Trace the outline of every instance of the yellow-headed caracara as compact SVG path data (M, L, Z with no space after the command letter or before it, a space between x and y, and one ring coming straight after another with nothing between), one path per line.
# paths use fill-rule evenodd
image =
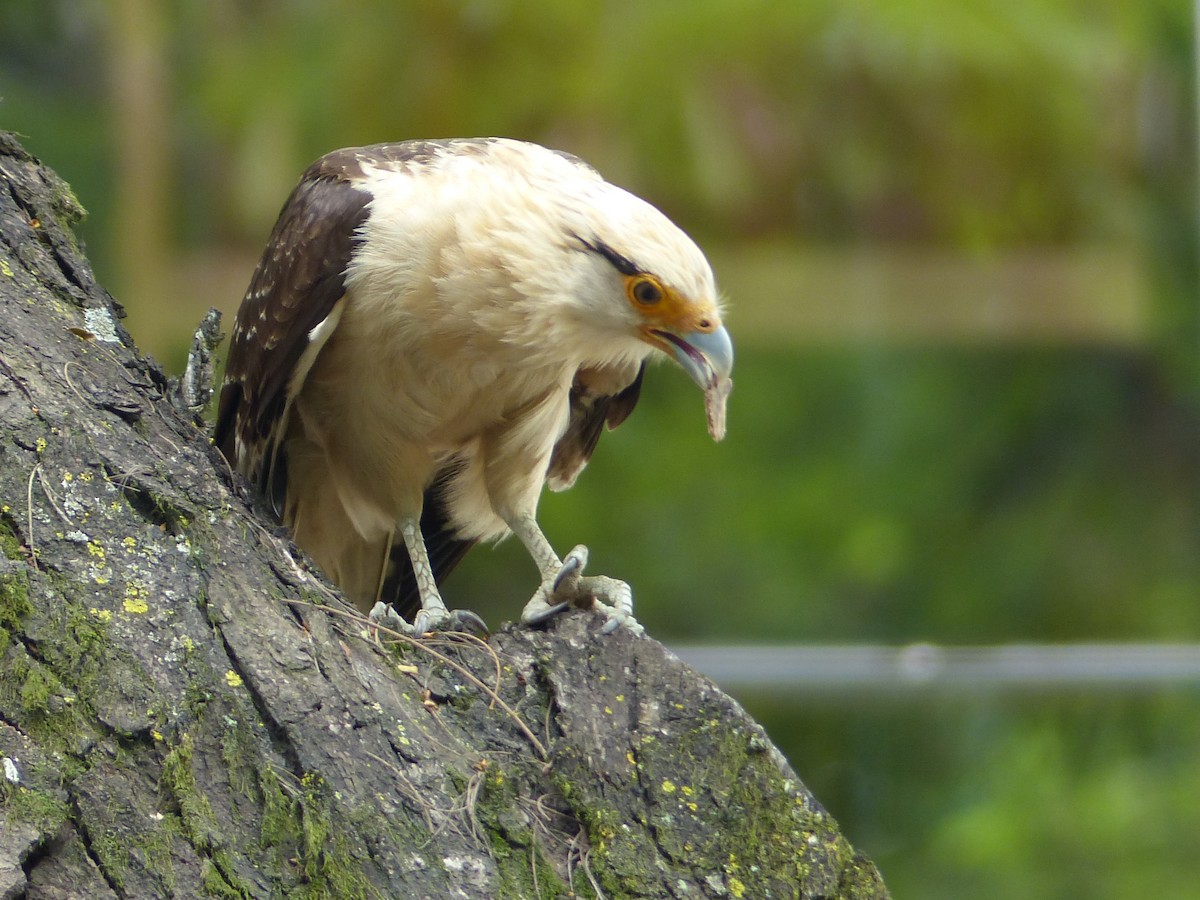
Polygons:
M475 624L474 614L447 611L437 584L476 542L516 533L539 568L541 583L523 611L523 622L540 622L568 604L594 602L608 616L607 631L622 624L637 630L629 586L612 578L582 576L587 552L581 545L560 560L535 520L542 487L568 488L586 464L604 427L620 425L637 402L645 365L656 350L671 355L705 392L709 432L721 440L733 357L710 267L699 248L656 208L606 181L579 159L532 144L491 138L397 143L334 151L312 164L287 200L237 314L214 440L235 469L247 477L295 540L363 611L379 618L390 602L422 632Z

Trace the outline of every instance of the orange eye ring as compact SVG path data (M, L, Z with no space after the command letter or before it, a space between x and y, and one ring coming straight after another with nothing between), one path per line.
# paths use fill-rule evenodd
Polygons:
M639 306L646 307L654 306L663 300L665 293L658 281L650 276L642 274L628 278L626 282L626 293L630 300Z

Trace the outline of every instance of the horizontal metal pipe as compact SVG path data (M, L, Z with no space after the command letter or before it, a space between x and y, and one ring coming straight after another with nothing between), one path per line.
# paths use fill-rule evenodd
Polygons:
M678 656L724 688L776 692L852 692L890 690L1019 689L1055 688L1200 686L1200 644L1100 644L957 646L913 644L905 646L869 645L697 645L672 647Z

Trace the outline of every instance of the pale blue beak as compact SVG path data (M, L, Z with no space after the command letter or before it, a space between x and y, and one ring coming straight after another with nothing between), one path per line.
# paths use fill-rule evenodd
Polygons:
M705 391L709 431L714 440L722 440L725 430L725 412L726 400L732 387L731 374L734 357L733 345L728 331L722 326L711 332L694 331L681 336L668 331L656 329L653 333L671 344L675 359L696 384Z
M734 355L732 342L727 330L722 326L711 332L694 331L682 336L663 330L656 329L654 333L671 343L676 360L698 386L707 391L718 379L728 378L731 373Z

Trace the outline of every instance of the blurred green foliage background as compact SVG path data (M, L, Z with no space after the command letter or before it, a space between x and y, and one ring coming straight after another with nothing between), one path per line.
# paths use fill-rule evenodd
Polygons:
M585 157L610 178L657 203L711 251L740 353L727 442L707 442L700 396L679 372L655 371L636 416L607 438L575 490L545 498L543 522L560 547L589 542L594 568L632 581L642 622L662 641L812 642L1197 641L1200 637L1200 321L1194 8L1183 0L608 0L414 0L108 0L7 0L0 9L0 123L69 180L92 215L81 229L100 278L127 307L133 336L176 372L193 326L210 304L232 315L280 205L306 163L333 147L412 137L501 134L543 142ZM1189 897L1200 883L1200 689L1183 685L1143 692L743 696L853 841L876 859L898 898ZM517 547L474 553L446 587L449 597L498 621L515 616L534 575Z

